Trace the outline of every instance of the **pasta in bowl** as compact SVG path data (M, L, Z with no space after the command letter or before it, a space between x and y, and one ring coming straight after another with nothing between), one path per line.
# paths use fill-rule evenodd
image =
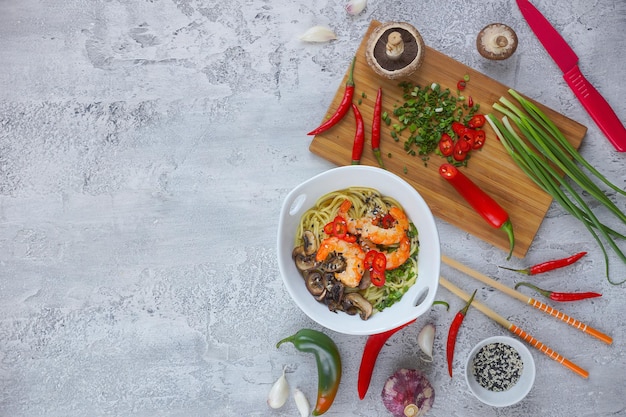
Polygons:
M346 334L365 335L379 333L394 328L418 317L430 308L435 296L439 279L440 257L439 237L431 211L419 193L405 181L393 173L370 166L344 166L326 171L300 184L287 195L281 210L278 232L278 254L279 268L287 291L304 313L324 327Z

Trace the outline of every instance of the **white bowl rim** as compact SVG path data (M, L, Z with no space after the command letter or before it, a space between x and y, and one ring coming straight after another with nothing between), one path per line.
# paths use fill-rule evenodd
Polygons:
M293 300L309 318L326 328L341 333L355 335L370 335L393 329L417 318L431 307L438 288L441 256L439 235L432 212L422 197L413 186L397 175L380 168L362 165L350 165L330 169L314 176L295 187L286 197L282 206L279 220L277 241L279 269L285 286ZM428 246L421 239L418 263L418 274L418 280L404 296L401 301L364 321L356 317L329 312L326 306L314 300L312 296L298 298L299 292L306 288L302 285L295 286L290 278L294 272L299 275L291 258L291 251L280 250L284 247L292 247L294 235L284 233L288 222L299 221L302 213L314 204L322 196L330 192L347 188L354 186L362 186L376 189L384 195L392 196L408 211L407 207L418 207L422 217L418 220L410 218L417 225L420 236L429 236ZM426 262L426 258L433 261ZM306 190L312 190L309 194Z
M513 405L525 398L532 388L535 378L536 373L534 359L530 351L526 345L517 339L507 336L493 336L482 340L473 347L467 358L465 366L465 377L468 387L475 397L485 404L497 407L505 407ZM519 381L512 387L506 391L497 392L488 390L480 385L474 377L471 371L471 363L478 350L491 343L501 343L506 344L516 349L520 355L524 365Z

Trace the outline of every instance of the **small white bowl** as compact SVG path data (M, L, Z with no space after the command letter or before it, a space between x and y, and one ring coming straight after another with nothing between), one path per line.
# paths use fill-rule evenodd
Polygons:
M277 245L279 269L288 292L300 309L313 320L324 327L340 333L355 335L370 335L390 330L411 321L430 309L435 297L439 281L440 263L440 241L433 215L423 198L410 184L391 172L375 167L358 165L335 168L322 173L298 185L286 197L282 207L279 220ZM326 305L315 300L305 287L301 273L297 270L292 257L297 226L303 213L315 204L319 198L330 192L356 186L367 187L378 190L381 194L395 198L405 211L418 230L420 245L418 260L418 277L416 282L396 304L372 315L368 320L363 320L358 316L331 312Z
M497 407L503 407L510 406L519 402L529 393L534 383L535 377L535 366L533 357L530 351L523 343L516 339L505 336L495 336L483 340L476 345L471 351L466 362L465 373L465 378L472 393L481 401L486 404ZM523 365L522 371L518 381L506 391L494 391L484 388L476 379L473 372L473 362L476 355L480 349L487 345L496 343L501 343L509 346L515 349L520 355Z

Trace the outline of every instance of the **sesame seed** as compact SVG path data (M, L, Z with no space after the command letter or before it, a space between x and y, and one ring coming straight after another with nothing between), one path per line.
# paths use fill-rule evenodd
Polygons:
M506 391L515 385L518 381L521 375L523 368L523 362L519 353L512 347L504 343L497 342L483 346L476 354L472 362L472 372L478 383L487 390L498 392Z

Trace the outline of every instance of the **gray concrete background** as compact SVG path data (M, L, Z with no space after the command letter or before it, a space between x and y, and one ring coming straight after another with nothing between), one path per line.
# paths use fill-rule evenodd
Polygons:
M308 151L307 131L321 119L371 19L408 21L419 29L427 44L590 127L580 152L612 180L625 188L626 155L616 153L574 97L512 1L486 0L371 1L361 16L347 16L343 1L313 0L277 1L116 0L0 1L0 416L297 416L293 400L276 412L265 405L268 391L286 365L290 383L315 401L317 375L313 358L286 346L277 351L275 342L305 326L317 328L290 300L279 275L274 244L281 200L298 183L333 166ZM461 302L441 288L438 298L450 301L451 313L436 309L394 337L382 351L366 400L359 401L355 387L364 338L331 333L343 354L344 378L329 416L386 416L379 394L385 379L400 367L418 367L425 372L437 390L432 416L625 416L624 286L613 287L604 279L602 253L587 231L553 204L522 266L588 249L589 254L575 267L546 276L544 286L570 290L593 290L605 293L603 298L559 308L615 337L610 347L483 286L479 292L482 300L592 373L586 381L535 350L537 375L535 387L523 402L503 410L485 406L472 397L459 373L451 380L446 371L444 347L448 324ZM583 73L604 95L624 123L626 116L624 69L626 3L622 0L535 2L576 50ZM475 268L511 283L515 275L497 271L503 252L439 220L443 251ZM517 53L505 62L487 62L474 50L474 37L484 25L498 21L512 25L521 39ZM469 316L458 340L456 370L475 342L505 331L474 310ZM419 361L415 335L429 321L437 324L436 356L430 365ZM336 41L321 45L303 44L297 37L312 25L327 24L339 35ZM610 252L613 277L626 277L626 267ZM444 274L461 284L462 275L443 267ZM618 229L619 223L606 215L607 223ZM626 212L625 198L615 201Z

